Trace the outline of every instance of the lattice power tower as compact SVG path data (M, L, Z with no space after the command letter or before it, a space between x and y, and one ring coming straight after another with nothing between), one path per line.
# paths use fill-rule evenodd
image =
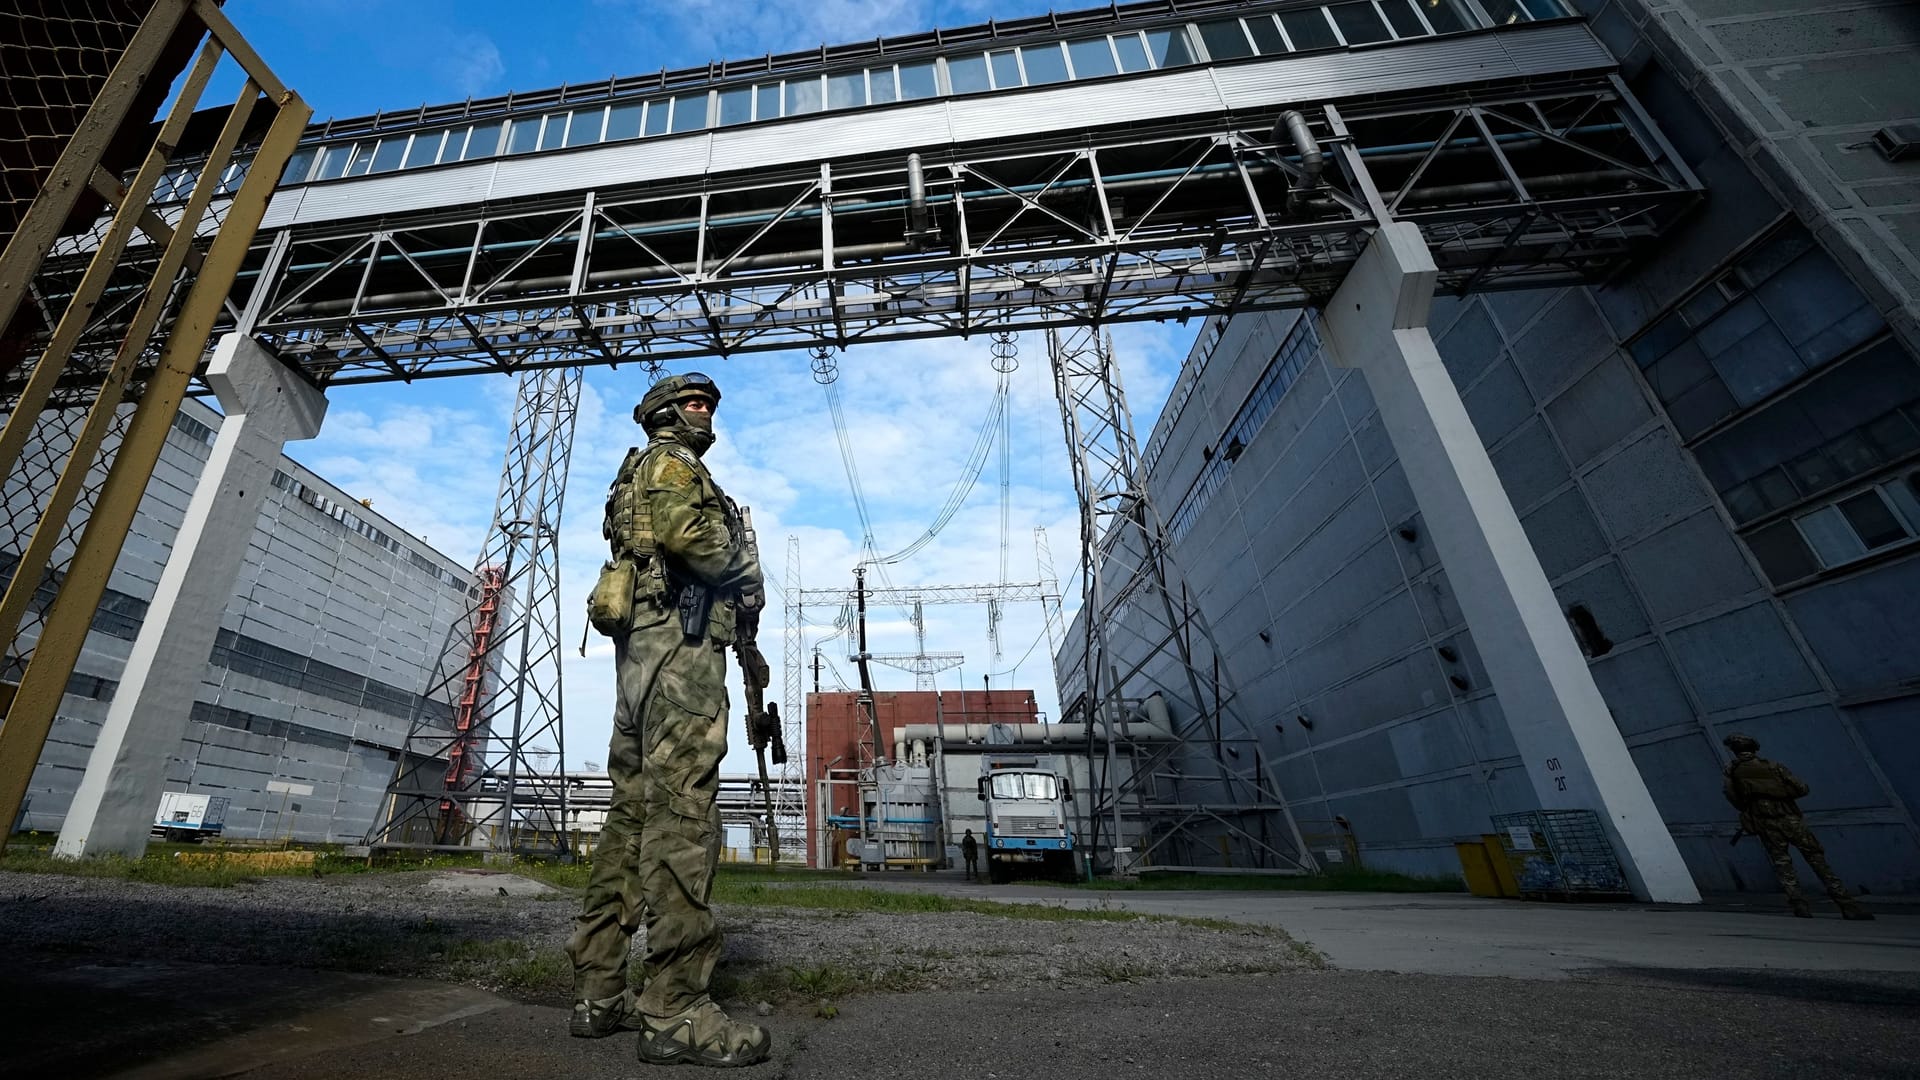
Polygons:
M559 558L558 536L582 376L580 367L537 370L521 377L495 514L476 571L477 584L467 611L450 630L434 683L413 720L388 793L386 813L367 838L373 846L564 855L572 853L563 752Z

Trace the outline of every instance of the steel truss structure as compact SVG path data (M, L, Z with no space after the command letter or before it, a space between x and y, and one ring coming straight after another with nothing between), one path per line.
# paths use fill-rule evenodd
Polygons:
M804 666L805 611L809 605L844 612L860 602L862 590L857 588L801 588L799 583L797 539L789 539L788 574L783 607L783 638L788 702L786 721L789 747L804 747L802 673ZM914 611L917 624L924 605L981 604L1033 601L1058 603L1057 587L1044 582L1025 583L920 585L865 587L864 592L867 604L891 605ZM779 784L776 814L784 826L790 819L804 832L806 791L799 755L791 753ZM869 655L867 660L915 672L917 680L924 666L929 680L951 654L925 654L923 639L920 653L889 656Z
M1440 267L1442 287L1458 291L1589 282L1653 238L1698 197L1698 186L1614 75L1591 74L1401 100L1299 106L1297 130L1279 113L1166 121L1019 145L930 147L873 160L822 162L801 172L724 175L376 221L283 230L257 249L245 279L261 337L323 385L377 382L572 363L549 355L562 345L608 364L1207 314L1301 305L1329 295L1378 223L1393 217L1420 225Z
M251 233L298 131L284 122L305 107L249 62L248 70L282 109L239 193L226 201L218 168L209 164L188 207L248 223L244 238L230 224L202 255L186 227L128 246L136 213L124 209L94 246L122 245L124 263L168 270L191 255L204 280L238 271L232 296L206 300L197 284L176 315L127 302L100 307L83 329L86 342L140 339L170 321L175 335L164 353L105 348L97 361L0 374L0 389L28 412L119 386L165 383L164 403L184 392L209 329L224 322L257 337L320 387L507 371L533 379L544 402L578 394L578 365L640 363L983 333L1045 329L1081 504L1088 623L1085 723L1117 723L1128 684L1160 684L1188 740L1100 796L1111 847L1128 812L1166 823L1155 843L1180 847L1201 819L1242 838L1276 866L1311 863L1264 770L1233 754L1229 692L1214 673L1206 629L1166 558L1164 528L1144 493L1123 393L1099 326L1309 305L1329 297L1380 224L1398 219L1420 227L1448 291L1588 284L1650 245L1701 196L1699 186L1614 73L1597 70L1168 118L1102 121L1070 134L900 147L793 167L699 175ZM535 621L476 637L484 587L444 666L446 688L478 671L474 723L422 717L398 767L383 842L448 842L448 776L469 804L502 803L508 842L564 843L539 780L528 755L547 729L541 690L509 716L494 705L549 650ZM537 622L552 599L543 578L526 579L560 513L555 474L514 458L555 452L564 478L572 404L516 431L481 577L501 571L500 603ZM1041 583L864 590L876 603L1046 601L1058 588ZM850 590L801 590L792 562L786 589L789 745L799 746L797 634L806 602L845 604ZM83 243L39 268L40 295L76 310L93 283ZM1127 607L1154 611L1165 635L1125 671L1103 628ZM804 800L795 763L782 772L776 818L800 820ZM49 621L84 629L83 590L66 589ZM142 412L127 436L150 472L154 422ZM35 701L58 702L52 666L27 673ZM109 479L98 506L117 508L145 482ZM127 202L144 202L162 162L141 167ZM211 25L226 27L212 0L192 0ZM558 750L557 661L551 727ZM501 633L520 633L519 663ZM0 740L26 728L12 715ZM216 160L235 149L223 131Z
M1209 840L1197 830L1213 828L1241 842L1256 866L1288 872L1316 868L1287 805L1260 757L1257 737L1234 710L1233 692L1210 631L1171 557L1165 524L1150 497L1113 349L1097 328L1048 332L1049 357L1081 513L1083 565L1083 692L1071 704L1063 702L1063 721L1085 724L1092 792L1087 851L1120 873L1130 866L1116 850L1129 838L1128 819L1141 845L1132 860L1181 865L1213 864L1217 856L1202 854ZM1126 747L1134 771L1121 781L1117 761L1137 704L1121 696L1124 690L1149 685L1165 700L1175 741ZM1126 649L1114 638L1124 625L1139 637Z
M477 582L467 611L450 629L433 684L412 720L388 790L385 816L370 829L366 842L374 847L466 850L567 857L573 853L563 741L560 618L559 529L583 372L578 366L531 371L521 377L494 517L476 571ZM429 703L446 703L445 715Z

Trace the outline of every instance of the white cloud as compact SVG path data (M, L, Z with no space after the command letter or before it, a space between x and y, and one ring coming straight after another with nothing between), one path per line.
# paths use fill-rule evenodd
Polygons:
M470 31L450 35L438 48L430 51L434 57L434 70L444 83L459 94L473 96L492 90L505 73L506 67L499 48L487 35Z
M780 595L788 580L788 538L798 537L803 587L848 589L861 554L860 535L825 398L801 353L698 362L725 393L716 424L721 439L708 458L718 482L752 509L774 602L763 623L762 646L775 669L769 700L783 700L785 664ZM322 475L464 564L475 560L491 517L516 385L510 378L482 377L337 392L321 438L294 453ZM839 389L879 548L895 551L923 533L951 491L985 416L995 383L985 339L868 346L842 355ZM587 656L578 655L586 597L606 553L599 525L604 494L627 448L642 438L629 413L648 383L641 367L588 369L578 412L561 538L563 677L568 763L604 760L613 709L612 650L607 639L589 634ZM1047 527L1069 621L1077 605L1078 518L1059 418L1040 335L1028 334L1010 385L1012 461L1009 489L1008 578L1035 580L1034 527ZM965 667L939 675L940 688L977 687L990 671L995 687L1033 688L1045 713L1058 717L1042 611L1036 603L1007 605L1001 628L1002 657L991 656L984 607L940 606L926 609L928 651L964 653ZM898 585L988 583L1000 577L999 464L995 454L955 520L916 557L869 576ZM1115 337L1142 440L1186 349L1187 327L1117 327ZM822 645L825 687L857 682L845 638L829 639L838 610L818 605L806 608L798 672L810 689L813 645ZM875 652L912 653L917 645L906 611L878 604L870 611L869 646ZM876 666L874 680L881 689L912 689L911 673ZM751 755L737 729L726 771L751 771Z
M1007 18L1043 14L1049 7L1043 0L806 0L802 2L770 2L766 0L681 0L668 6L651 0L597 0L601 9L633 13L627 31L650 51L728 59L809 49L824 44L840 44L986 21L990 17Z

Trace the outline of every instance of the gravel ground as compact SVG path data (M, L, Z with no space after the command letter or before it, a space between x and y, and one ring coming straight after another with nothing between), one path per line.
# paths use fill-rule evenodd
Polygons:
M427 871L301 878L265 878L218 890L44 874L0 873L0 929L10 948L73 956L295 966L463 981L530 1002L553 1004L567 999L571 973L562 949L578 904L576 895L507 875ZM1029 919L959 912L901 914L722 905L717 909L727 944L714 989L724 998L779 1002L836 999L866 991L938 990L971 992L1077 988L1233 974L1282 973L1317 969L1318 957L1278 931L1250 927L1218 928L1143 918L1120 921Z

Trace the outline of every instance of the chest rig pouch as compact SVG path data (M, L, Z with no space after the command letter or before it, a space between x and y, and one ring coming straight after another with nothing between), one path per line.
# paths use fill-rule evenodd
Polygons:
M651 524L651 513L638 475L644 449L630 448L607 495L602 536L609 541L612 558L604 564L588 599L588 621L597 632L607 636L618 636L635 626L636 605L648 603L658 606L666 604L668 590L657 553L657 545Z

